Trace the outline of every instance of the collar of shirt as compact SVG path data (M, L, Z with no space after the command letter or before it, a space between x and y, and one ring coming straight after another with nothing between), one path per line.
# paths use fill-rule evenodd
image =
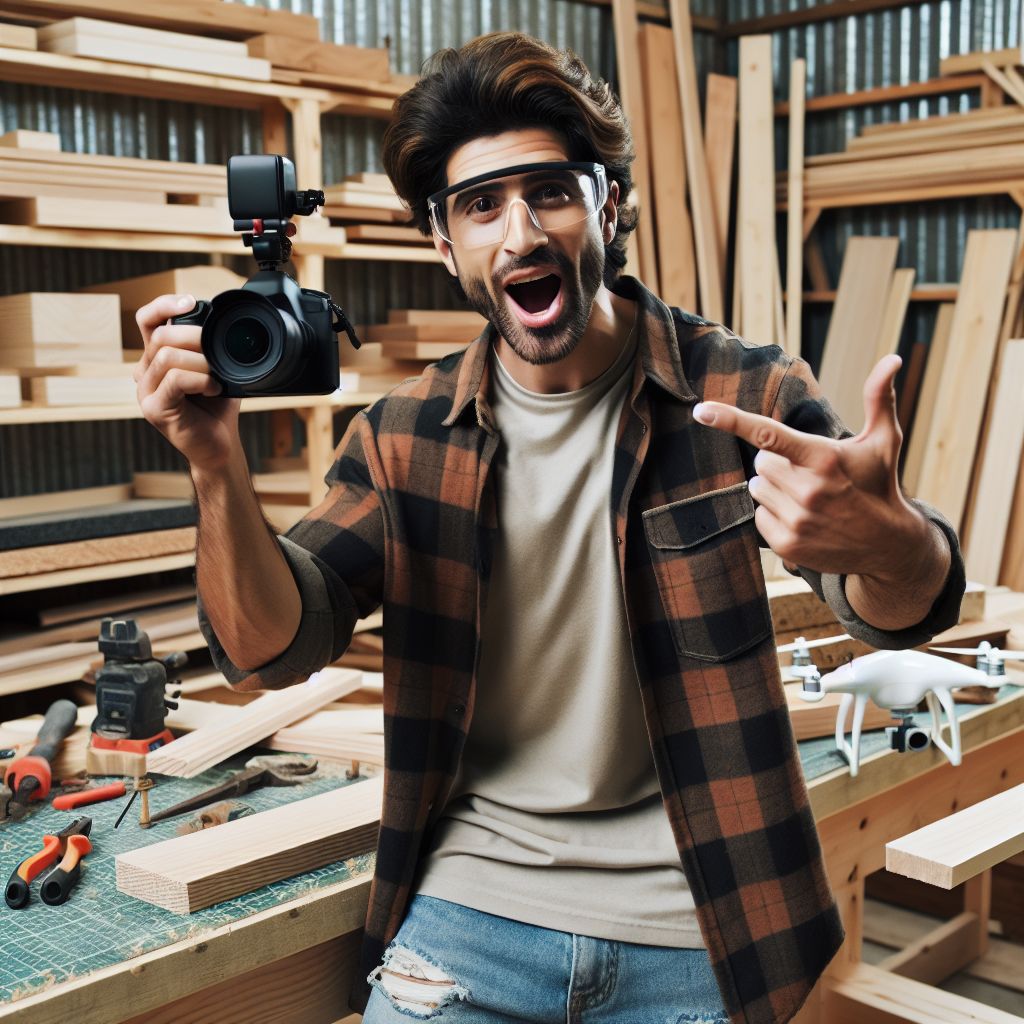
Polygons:
M643 376L682 401L696 401L696 397L684 374L677 340L673 311L634 277L621 276L611 288L616 294L638 303L637 317L639 366ZM451 410L442 423L450 428L470 405L474 401L477 421L486 430L493 433L495 429L488 398L490 383L489 353L496 329L489 323L480 336L471 343L462 359ZM710 323L691 314L683 313L683 317L694 326L704 326Z

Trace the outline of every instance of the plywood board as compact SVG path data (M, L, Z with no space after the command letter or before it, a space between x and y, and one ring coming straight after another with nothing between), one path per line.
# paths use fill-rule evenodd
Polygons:
M724 316L719 250L711 185L701 126L696 67L693 47L692 24L688 0L668 0L676 54L676 65L682 115L690 208L693 219L695 250L699 287L699 312L704 317L720 323Z
M118 891L176 913L188 914L272 883L375 848L383 797L383 777L357 782L333 791L200 831L118 855L115 862Z
M968 235L960 288L952 323L950 349L944 366L916 495L941 510L958 530L964 510L1005 301L1006 288L1016 251L1017 233L1011 230L972 231Z
M845 425L856 434L864 425L863 385L875 362L886 300L889 294L899 243L897 238L851 237L847 243L837 293L823 352L819 381L826 396Z
M101 506L127 500L131 497L130 487L126 483L106 486L45 493L0 499L0 528L4 518L26 516L41 513L49 513L95 506Z
M953 303L944 303L939 306L931 341L928 347L923 378L910 431L909 444L906 448L901 480L904 490L911 495L915 495L928 442L936 400L950 341L950 335L955 307Z
M738 83L735 77L709 73L706 80L704 131L704 145L714 212L720 281L725 282L729 238L734 155L736 134Z
M992 585L997 584L1010 517L1016 479L1014 468L1019 465L1024 443L1024 340L1012 340L1006 346L1003 356L1000 380L993 407L989 436L977 480L973 515L964 544L967 574L970 578Z
M121 338L119 309L116 297L58 292L29 292L0 297L0 323L4 324L0 338L0 362L6 362L6 352L40 346L51 346L77 354L61 361L70 362L88 358L87 352L120 361Z
M692 225L686 202L686 173L682 127L672 34L669 28L648 22L643 24L640 34L645 110L650 147L651 199L653 206L660 298L668 304L695 311L697 304L697 284Z
M950 889L979 873L1024 850L1024 785L1020 785L975 804L886 844L886 870L944 888Z
M771 36L745 36L740 39L739 72L739 161L740 216L737 230L742 236L740 259L741 320L744 339L757 344L772 344L775 340L775 276L777 272L777 253L775 235L774 171L774 119L772 97Z

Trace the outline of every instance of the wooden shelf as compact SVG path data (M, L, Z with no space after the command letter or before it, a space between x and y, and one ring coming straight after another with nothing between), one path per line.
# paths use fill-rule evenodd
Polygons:
M0 426L41 423L141 419L142 413L138 405L120 405L54 406L24 406L17 408L0 410ZM315 408L325 406L336 409L351 407L361 407L371 404L382 397L381 393L352 392L339 395L319 396L278 396L242 399L241 413Z
M239 79L171 69L63 55L36 50L23 50L0 47L0 80L31 84L117 93L167 100L238 106L254 109L290 100L312 99L331 104L334 95L328 90L278 83Z
M910 296L910 301L922 301L955 302L958 294L958 285L935 284L933 285L921 285L911 291ZM803 298L804 303L831 303L835 301L837 291L829 290L827 291L804 291Z

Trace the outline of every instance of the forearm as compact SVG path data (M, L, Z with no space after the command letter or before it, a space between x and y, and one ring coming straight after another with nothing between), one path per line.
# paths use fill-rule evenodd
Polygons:
M252 488L244 454L240 447L236 456L219 473L192 470L199 510L196 580L206 614L228 656L241 669L254 669L274 659L289 646L297 631L303 608L298 588L281 550L265 521Z
M894 566L892 574L881 576L853 574L847 576L845 587L847 599L854 610L865 622L878 628L890 630L904 629L916 625L928 614L943 588L951 567L951 553L948 541L939 526L917 512L923 524L918 540L908 540L908 558L902 566Z

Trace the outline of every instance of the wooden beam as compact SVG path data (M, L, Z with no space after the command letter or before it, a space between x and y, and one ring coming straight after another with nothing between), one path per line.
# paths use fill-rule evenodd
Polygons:
M963 92L983 88L990 80L981 72L956 78L940 78L900 85L886 86L854 91L829 94L807 98L805 110L807 114L916 99L928 96ZM781 102L775 105L775 117L783 117L789 114L789 102ZM865 126L865 131L879 126Z
M916 274L914 268L901 268L895 270L885 304L875 357L876 361L888 354L893 354L897 352Z
M706 82L704 130L704 143L714 208L719 264L719 280L725 282L729 239L734 156L736 135L738 83L735 77L709 73Z
M636 0L612 0L612 13L615 37L616 65L620 99L632 132L635 156L632 167L634 188L639 215L639 221L635 233L639 257L638 277L653 290L660 293L660 289L655 244L653 191L651 185L651 171L640 66L639 31Z
M686 204L686 173L682 124L672 33L668 27L647 23L640 27L646 130L650 145L651 188L648 205L653 205L652 220L656 238L659 297L669 305L689 310L697 309L697 284L692 222Z
M881 969L931 985L937 985L964 968L979 956L979 919L977 913L965 912L938 926L877 964Z
M269 884L374 849L379 828L383 793L382 776L287 804L255 815L130 851L115 857L117 891L179 914L188 914Z
M984 73L1012 99L1020 105L1024 105L1024 91L1015 80L986 60L981 67Z
M1016 477L1012 470L1019 464L1024 448L1024 402L1020 401L1024 379L1024 340L1012 340L1005 348L991 419L989 441L985 448L974 491L974 504L964 543L967 572L971 579L992 585L997 585L1011 513Z
M675 46L691 213L693 220L701 315L710 320L721 322L724 315L716 228L711 188L701 126L689 0L669 0Z
M948 1024L1020 1024L1018 1016L941 989L899 976L865 963L858 963L841 975L830 976L825 980L824 1019L830 1024Z
M788 177L790 202L787 212L787 266L786 283L787 291L786 320L787 329L786 350L789 355L799 357L801 353L802 302L803 290L803 237L804 109L806 86L806 60L798 59L791 64L789 133L788 146Z
M886 300L890 292L899 242L898 238L875 238L853 237L848 240L835 303L827 335L818 378L824 392L842 421L856 433L864 426L863 384L876 361L875 356L882 331Z
M949 56L941 60L939 70L941 76L945 77L961 75L967 72L975 72L983 70L985 63L993 64L1000 67L1020 63L1022 58L1021 46L1017 47L992 51L977 51Z
M777 14L746 19L727 23L723 28L723 35L727 38L778 31L784 29L882 10L906 7L924 2L924 0L832 0L832 2L818 3L806 8L796 9Z
M950 889L1007 858L1024 851L1024 785L1019 785L886 844L886 870L947 889Z
M771 113L772 81L771 36L751 36L741 38L739 60L739 166L740 216L737 229L743 240L740 261L741 319L743 335L748 341L761 345L775 342L774 276L777 272L777 252L775 238L775 215L772 202L772 186L774 175L774 131Z
M362 685L362 674L358 671L330 668L317 673L307 682L276 691L271 691L246 706L243 712L233 720L229 732L218 726L197 730L150 753L147 762L148 770L156 773L191 778L228 757L357 689Z
M1002 320L1008 282L1017 247L1017 231L1007 229L968 232L960 289L951 325L951 347L943 368L928 443L915 496L936 506L960 529Z

